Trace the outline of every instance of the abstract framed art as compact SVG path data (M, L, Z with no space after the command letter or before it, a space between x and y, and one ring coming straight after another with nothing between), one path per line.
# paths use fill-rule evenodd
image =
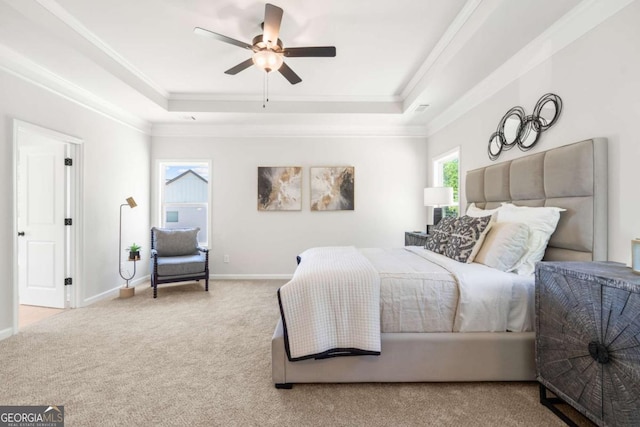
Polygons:
M310 205L311 211L325 211L348 210L354 210L354 182L355 178L353 166L344 166L340 167L311 167L310 170L311 201Z
M258 197L258 211L300 211L302 208L302 167L258 167L258 179L257 183Z

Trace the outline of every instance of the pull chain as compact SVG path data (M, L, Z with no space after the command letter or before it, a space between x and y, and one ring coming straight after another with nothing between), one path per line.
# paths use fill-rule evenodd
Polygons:
M267 77L268 73L265 73L265 75L263 78L263 108L267 107L266 106L266 87Z
M263 108L266 108L266 103L270 102L269 101L269 73L264 72L266 73L265 74L263 81Z

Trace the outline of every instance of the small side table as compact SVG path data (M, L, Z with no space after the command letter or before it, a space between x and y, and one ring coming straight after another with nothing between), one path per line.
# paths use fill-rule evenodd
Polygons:
M414 231L406 231L405 234L405 246L425 246L426 240L428 234L424 232Z

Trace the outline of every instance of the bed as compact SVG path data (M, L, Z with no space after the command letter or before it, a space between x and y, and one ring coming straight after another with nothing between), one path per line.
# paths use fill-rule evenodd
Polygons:
M381 351L379 356L339 357L290 361L287 355L283 325L280 319L272 338L272 378L276 388L289 388L295 383L405 382L498 381L535 381L535 332L384 332L380 334ZM607 142L603 139L590 139L517 159L492 165L467 172L465 180L466 202L483 209L498 208L504 201L523 206L553 206L565 209L547 246L543 260L558 261L596 261L607 260Z

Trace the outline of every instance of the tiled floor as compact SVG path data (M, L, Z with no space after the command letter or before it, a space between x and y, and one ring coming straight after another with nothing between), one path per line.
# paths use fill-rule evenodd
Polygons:
M31 324L36 323L51 316L55 315L63 311L63 309L50 308L25 305L19 305L19 320L18 318L19 325L19 330Z

